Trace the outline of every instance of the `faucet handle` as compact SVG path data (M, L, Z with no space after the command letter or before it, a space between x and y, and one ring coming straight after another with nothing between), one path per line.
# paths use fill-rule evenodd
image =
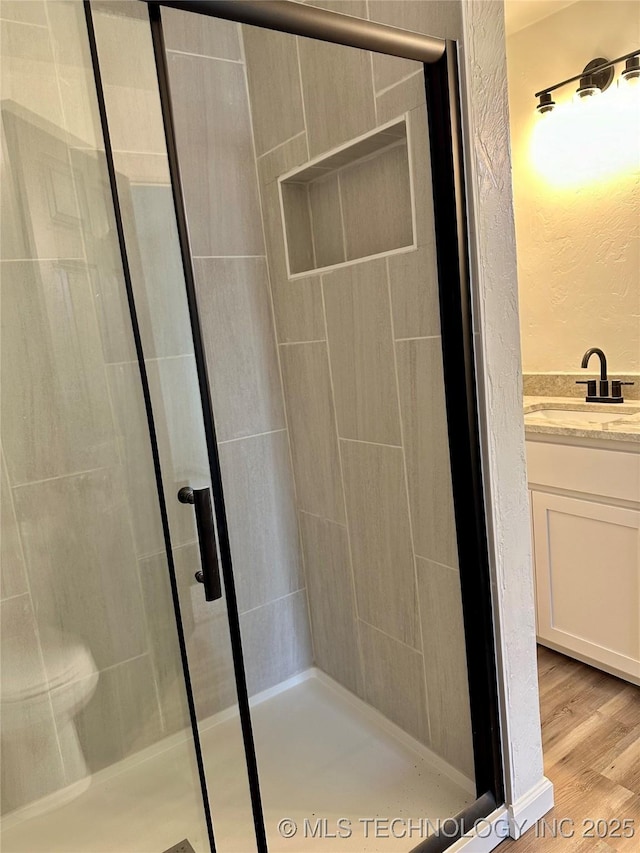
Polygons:
M580 381L576 381L576 384L583 384L587 386L587 397L596 397L596 380L582 380Z
M625 382L617 380L612 380L612 398L622 398L622 386L630 386L636 384L633 382Z

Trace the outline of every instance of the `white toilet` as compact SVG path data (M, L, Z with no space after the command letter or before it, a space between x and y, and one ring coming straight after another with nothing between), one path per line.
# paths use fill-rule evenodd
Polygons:
M77 734L74 719L77 713L85 707L95 692L99 675L91 653L80 639L71 635L64 635L53 629L46 629L39 633L45 666L44 672L39 656L35 657L32 649L23 649L17 643L3 654L2 693L1 698L3 778L12 780L13 791L3 791L3 807L23 807L32 800L51 793L51 806L59 805L87 788L88 770ZM61 756L63 769L60 788L56 792L39 790L38 782L51 767L60 767ZM55 728L51 725L52 713L55 720Z

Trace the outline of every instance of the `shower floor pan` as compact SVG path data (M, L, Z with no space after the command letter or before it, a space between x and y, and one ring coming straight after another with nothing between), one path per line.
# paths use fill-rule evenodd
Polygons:
M390 722L314 668L255 699L252 715L270 853L394 851L406 853L420 842L427 818L434 823L456 814L475 799L471 783ZM209 850L192 776L185 773L192 747L180 733L95 775L85 793L59 808L21 821L9 817L2 831L2 853L161 853L186 836L197 853ZM252 824L245 798L237 794L247 788L238 723L225 712L200 726L217 847L220 853L247 853ZM296 831L292 838L283 837L295 823ZM391 838L390 822L395 819L394 834L401 837Z

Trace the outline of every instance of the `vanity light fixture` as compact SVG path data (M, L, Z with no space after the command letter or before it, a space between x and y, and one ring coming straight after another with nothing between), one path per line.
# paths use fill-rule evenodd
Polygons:
M550 92L544 92L539 95L539 102L536 107L537 111L541 114L549 113L554 109L555 103L552 99Z
M542 114L552 111L555 105L551 95L552 92L573 82L579 81L579 85L576 91L576 100L585 100L598 95L609 87L613 81L615 74L615 66L620 63L625 62L625 66L620 76L620 82L632 84L640 83L640 49L612 60L608 60L601 57L591 60L580 73L535 93L535 97L540 100L536 107L537 111Z
M619 83L621 84L637 86L640 82L640 55L636 55L626 59L625 68L621 73Z

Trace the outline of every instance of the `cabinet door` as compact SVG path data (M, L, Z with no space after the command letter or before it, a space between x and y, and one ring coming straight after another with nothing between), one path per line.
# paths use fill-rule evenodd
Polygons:
M603 666L627 674L634 682L640 679L640 511L533 491L533 528L536 572L538 633L540 638Z

